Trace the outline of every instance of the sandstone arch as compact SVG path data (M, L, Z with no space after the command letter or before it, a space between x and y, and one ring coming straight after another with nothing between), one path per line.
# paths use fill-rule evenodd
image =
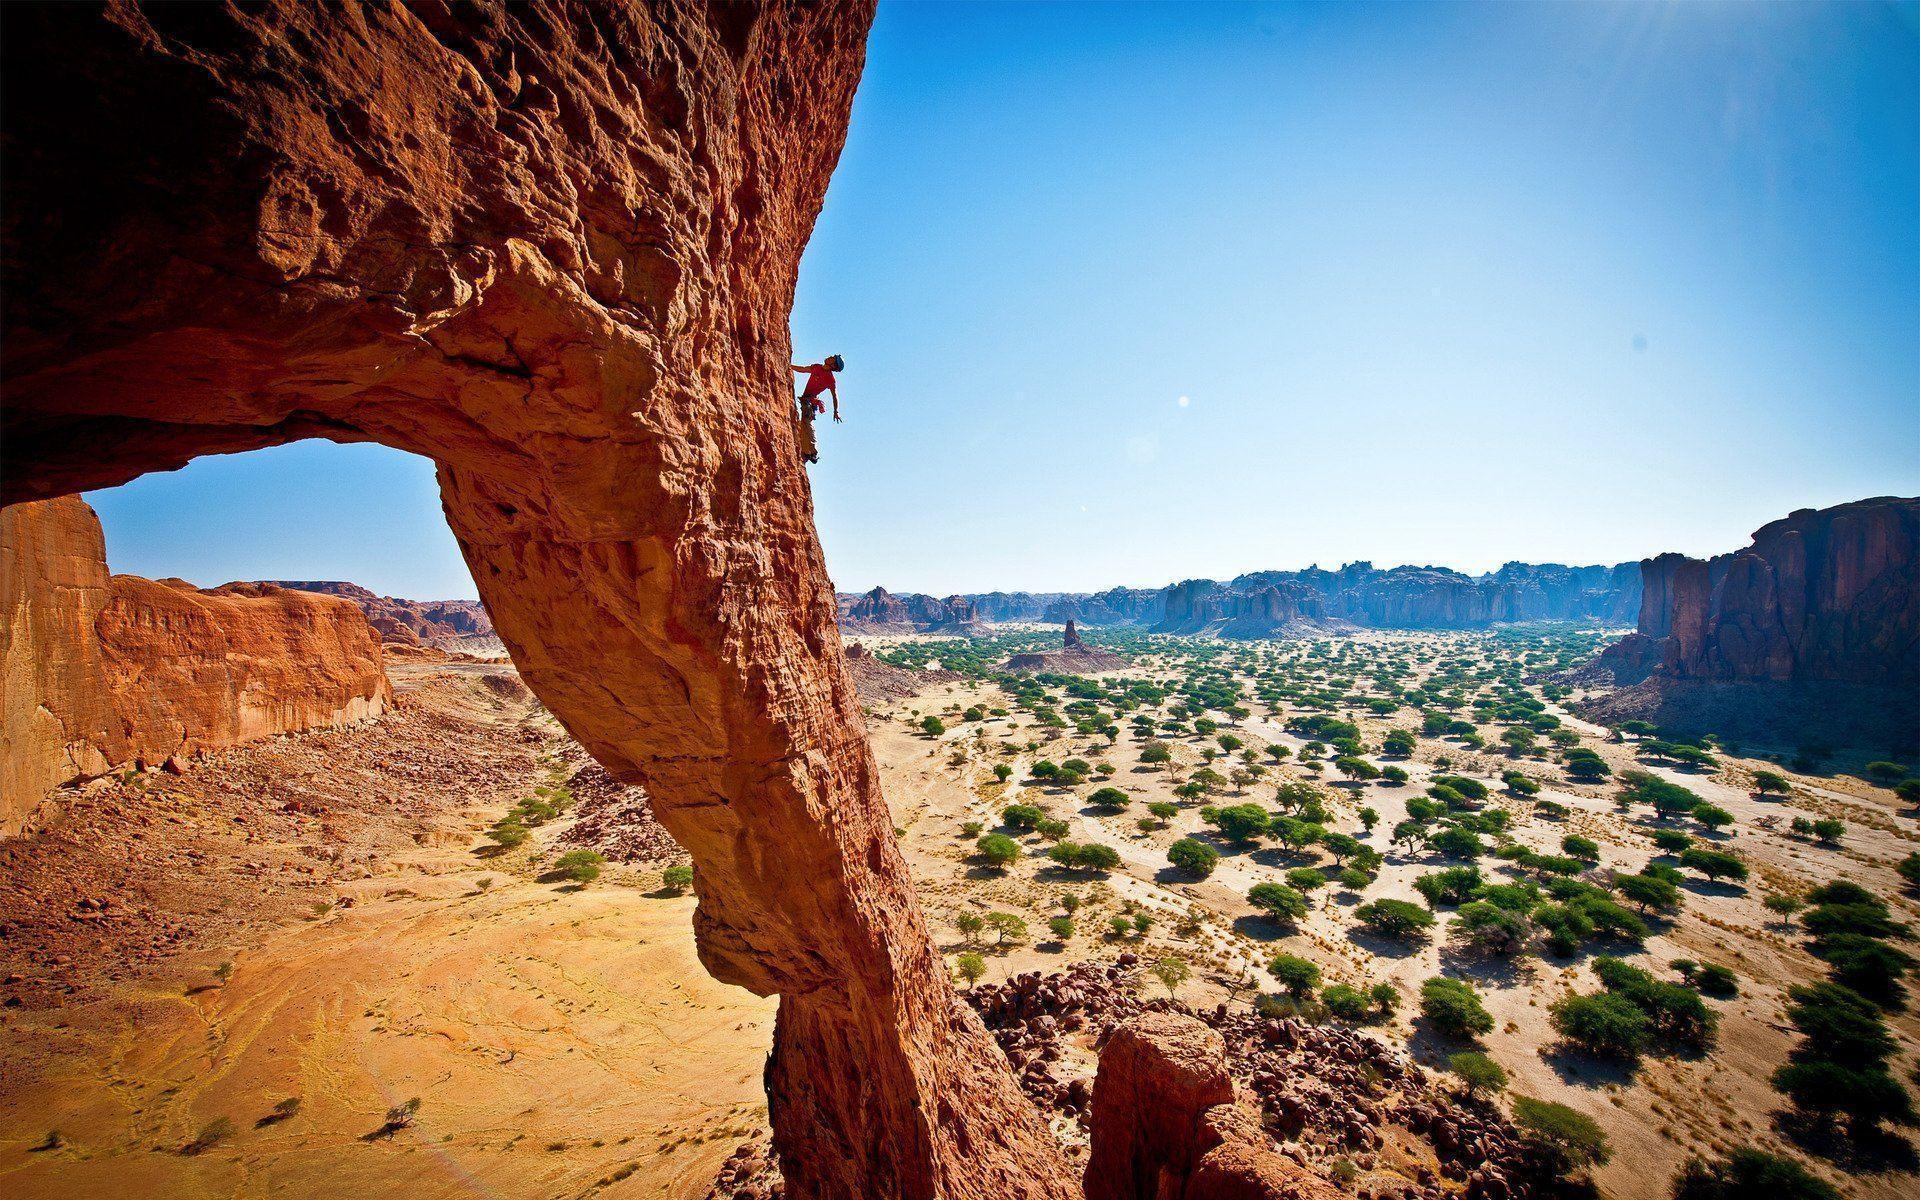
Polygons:
M650 787L662 819L697 859L701 958L718 977L783 998L768 1080L777 1144L794 1194L805 1196L1067 1196L1078 1191L1062 1156L977 1022L955 1003L907 882L848 681L788 411L786 325L798 262L841 144L872 11L869 0L759 8L697 0L372 3L177 6L112 3L5 9L5 503L116 484L199 456L313 437L379 441L435 459L447 514L503 638L532 688L611 772Z

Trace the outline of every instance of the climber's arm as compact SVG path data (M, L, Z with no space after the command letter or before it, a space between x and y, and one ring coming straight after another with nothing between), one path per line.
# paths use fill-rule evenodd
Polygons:
M833 419L836 423L841 421L841 417L839 409L839 399L836 386L828 387L828 392L832 396L833 402Z

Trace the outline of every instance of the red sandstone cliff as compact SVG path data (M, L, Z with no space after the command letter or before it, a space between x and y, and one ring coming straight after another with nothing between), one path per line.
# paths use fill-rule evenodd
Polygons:
M392 701L376 638L359 610L345 601L251 584L203 592L181 581L109 575L99 521L84 501L70 497L0 510L1 611L0 652L5 662L4 732L0 736L4 791L0 796L0 833L18 831L51 787L132 764L157 764L279 733L364 719L378 714Z
M1720 680L1823 681L1911 688L1920 684L1920 500L1880 497L1821 510L1801 510L1759 529L1746 549L1705 561L1667 553L1642 562L1643 590L1638 632L1607 652L1619 664L1653 668L1670 677Z

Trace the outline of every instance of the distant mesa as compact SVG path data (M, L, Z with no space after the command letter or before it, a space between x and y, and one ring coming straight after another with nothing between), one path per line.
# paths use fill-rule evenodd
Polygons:
M965 626L947 614L964 609L972 622L1074 622L1088 627L1129 627L1157 633L1248 639L1345 634L1359 628L1422 630L1472 630L1507 623L1558 620L1586 620L1617 625L1631 624L1641 602L1640 563L1603 566L1511 563L1479 577L1439 567L1376 568L1366 561L1334 569L1253 572L1225 582L1197 578L1154 589L1118 587L1095 593L998 592L948 597L890 596L879 588L863 597L841 597L842 627L857 632L960 632ZM884 631L872 624L881 609L899 614ZM885 597L891 606L869 605L876 595Z
M383 642L391 646L420 647L487 657L503 657L507 653L484 606L477 601L455 600L421 601L380 596L360 585L341 581L281 581L268 581L276 587L345 598L358 605Z
M154 580L108 573L101 523L77 496L8 506L0 515L0 657L5 663L3 720L0 724L0 835L30 826L51 788L135 766L175 766L194 756L280 733L347 723L380 715L393 701L377 638L361 610L341 599L248 582L203 591L180 579Z
M950 596L943 599L917 594L895 596L882 587L876 587L869 592L856 596L837 594L840 626L846 631L873 634L934 633L968 636L984 633L987 629L970 600L961 596Z
M1058 650L1016 654L1001 665L1000 670L1011 673L1042 673L1088 675L1122 670L1129 665L1128 660L1117 653L1088 645L1080 639L1074 620L1069 618L1065 625L1062 648Z

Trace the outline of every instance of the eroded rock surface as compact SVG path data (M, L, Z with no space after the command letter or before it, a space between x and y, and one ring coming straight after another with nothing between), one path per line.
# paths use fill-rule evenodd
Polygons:
M1187 1196L1187 1184L1204 1151L1201 1128L1208 1111L1217 1105L1231 1105L1234 1093L1222 1037L1194 1019L1174 1012L1145 1013L1114 1029L1102 1051L1091 1100L1092 1152L1086 1173L1087 1200L1157 1200Z
M1062 645L1058 650L1017 654L1009 657L999 669L1015 673L1048 673L1094 675L1123 669L1129 664L1126 658L1112 651L1087 645L1079 636L1074 619L1068 617L1064 629Z
M359 609L344 601L261 585L234 585L206 592L179 580L156 581L108 573L101 527L91 508L75 496L0 510L0 653L6 664L0 833L19 832L52 787L128 766L155 766L286 732L346 724L379 715L393 700L377 640Z
M1523 1200L1557 1194L1551 1171L1495 1108L1462 1099L1379 1039L1342 1026L1314 1026L1295 1018L1270 1019L1222 1005L1197 1012L1166 998L1143 999L1138 991L1146 970L1133 953L1122 953L1113 965L1085 964L1051 975L1026 973L966 993L1002 1046L1028 1095L1062 1119L1090 1131L1094 1150L1087 1179L1089 1194L1133 1186L1140 1148L1164 1145L1185 1122L1170 1121L1158 1110L1171 1107L1157 1097L1139 1112L1118 1105L1104 1127L1093 1098L1098 1083L1072 1051L1077 1044L1101 1046L1098 1077L1105 1081L1112 1058L1115 1098L1153 1088L1141 1080L1148 1064L1212 1061L1193 1047L1193 1022L1212 1032L1203 1045L1223 1044L1234 1103L1208 1107L1193 1150L1174 1153L1197 1166L1184 1186L1195 1200L1280 1196L1364 1195L1429 1200L1464 1194L1467 1200ZM1109 1039L1138 1022L1156 1014L1179 1017L1171 1036L1189 1047L1178 1053L1110 1051ZM1215 1070L1208 1065L1168 1092L1199 1097L1187 1106L1219 1094ZM1334 1165L1345 1158L1359 1173L1350 1187L1337 1182ZM1107 1182L1095 1183L1094 1163Z
M1801 510L1758 530L1747 548L1706 561L1668 553L1642 562L1643 594L1637 638L1627 639L1608 654L1624 668L1655 668L1672 677L1716 680L1821 681L1905 687L1920 685L1920 500L1885 497L1819 510Z
M112 2L102 6L11 6L5 15L4 418L6 504L112 485L204 455L315 437L378 441L434 459L447 515L498 631L528 684L616 780L646 787L658 818L695 859L701 959L721 979L782 999L768 1082L776 1146L794 1196L1071 1196L1078 1188L1064 1157L978 1022L957 1003L909 885L845 666L793 425L787 323L799 261L843 140L873 7L865 0L767 5L575 2L203 6Z

